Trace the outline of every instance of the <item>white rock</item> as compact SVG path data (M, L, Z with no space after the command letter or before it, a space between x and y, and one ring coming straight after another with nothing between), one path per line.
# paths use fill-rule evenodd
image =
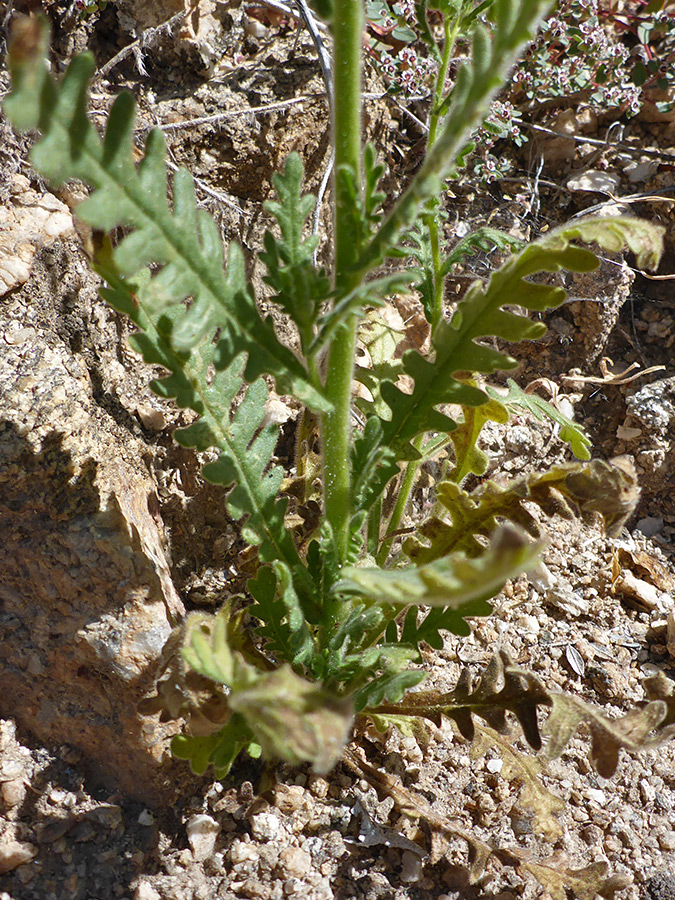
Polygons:
M629 599L634 603L648 610L660 610L665 611L662 593L652 584L643 579L637 578L629 569L622 569L618 577L614 582L614 588L615 592Z
M161 900L161 896L152 886L148 881L140 881L137 886L134 893L134 900Z
M599 789L589 788L585 792L586 796L591 800L601 806L603 806L606 802L606 796L605 792Z
M580 592L572 590L571 586L562 584L554 589L546 591L545 598L547 602L563 610L569 614L574 616L578 616L587 614L590 608L589 602Z
M235 866L253 859L257 859L259 855L258 850L256 845L240 840L235 840L232 844L229 851L229 859Z
M567 180L567 188L571 191L585 191L609 194L615 194L620 184L620 178L611 173L590 169L580 173L576 173Z
M281 824L279 818L275 814L268 812L262 812L252 816L250 821L251 825L251 834L258 840L270 841L275 840L280 836Z
M540 561L532 572L529 577L530 582L538 591L544 591L552 589L555 584L555 578L544 562Z
M671 851L675 850L675 831L670 830L660 833L657 838L660 848L666 851Z
M21 760L15 759L8 759L0 763L0 781L11 781L23 775L24 771L24 765Z
M312 859L309 853L305 850L299 847L288 847L281 851L279 859L279 867L283 877L298 878L302 878L309 873L312 863Z
M276 394L271 392L265 404L265 408L264 425L281 425L290 420L293 416L293 410Z
M536 617L532 615L521 615L516 619L515 626L521 631L530 634L538 634L540 630L540 625Z
M191 817L186 826L187 838L195 860L204 860L213 855L216 839L221 829L219 823L209 815L199 814Z
M30 843L14 841L10 841L0 845L0 874L6 873L30 861L37 853L37 848Z
M623 170L627 177L630 183L635 184L646 181L658 170L659 164L657 160L639 162L634 161L625 166Z

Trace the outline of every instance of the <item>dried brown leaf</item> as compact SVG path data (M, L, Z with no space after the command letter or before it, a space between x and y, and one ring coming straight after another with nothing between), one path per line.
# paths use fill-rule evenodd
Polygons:
M516 666L504 650L493 656L476 685L468 668L462 671L455 689L449 692L423 691L411 693L399 704L383 705L371 711L379 715L420 716L440 725L443 716L453 719L463 737L471 741L475 738L474 715L478 716L497 732L503 734L508 730L506 713L511 712L518 720L529 745L538 751L542 745L537 714L538 706L552 707L551 713L542 730L546 740L546 755L550 760L559 757L582 723L588 727L591 738L590 759L601 776L610 778L617 766L620 748L632 753L651 748L675 736L675 700L672 684L666 677L649 679L645 684L650 701L619 718L609 718L598 708L575 696L549 691L537 676Z
M507 731L506 711L513 713L518 720L528 743L536 750L541 749L541 740L537 719L537 706L542 705L550 706L552 702L550 695L536 676L516 666L504 650L492 657L476 684L469 669L464 669L460 675L456 688L451 692L423 691L410 693L402 703L382 706L373 711L379 714L422 716L440 726L442 715L453 719L463 737L470 741L474 740L475 730L472 715L477 715L499 734Z
M478 838L457 822L438 815L427 801L416 792L402 785L399 779L374 767L352 748L345 748L343 761L360 777L374 787L380 797L391 797L398 811L414 820L424 822L433 835L440 835L453 839L460 838L469 845L469 883L476 883L484 874L488 861L493 858L534 876L544 888L548 890L553 900L566 900L570 894L579 900L592 900L597 894L611 900L617 891L626 887L631 880L621 875L608 875L608 866L605 862L592 864L581 869L570 869L560 855L556 854L543 860L535 860L528 851L510 847L492 847Z
M671 727L675 724L675 682L668 678L662 671L656 675L648 678L643 683L644 689L649 701L654 701L658 700L664 702L667 708L666 714L660 725L663 734L667 733L669 737L675 732L675 728Z
M582 722L589 728L591 738L590 759L599 774L606 778L612 777L617 767L620 749L635 752L654 746L671 736L666 734L649 737L650 733L662 725L669 709L663 700L651 700L644 707L630 710L625 716L614 719L607 718L602 711L579 698L570 695L554 693L550 695L553 702L552 713L542 729L546 738L546 756L551 759L558 758Z
M661 591L670 592L675 586L675 580L665 564L646 551L638 548L632 549L626 546L619 546L616 552L618 563L622 568L629 569L640 578L649 582Z
M532 874L549 893L554 900L567 900L570 895L577 900L593 900L598 895L611 900L617 892L626 888L633 881L630 877L616 874L608 876L609 868L607 862L597 862L580 869L569 869L560 858L554 855L545 860L539 861L522 858L521 867Z
M558 466L545 473L532 473L501 486L492 481L486 481L470 494L451 481L441 482L437 488L437 499L444 509L443 518L434 515L422 523L416 534L405 542L404 550L413 561L420 564L437 559L457 549L464 549L469 555L478 556L484 548L476 536L489 537L496 529L500 520L507 520L519 526L534 538L540 537L540 527L527 504L535 504L549 517L556 515L570 519L576 513L589 523L599 514L603 517L606 534L617 535L634 509L639 497L636 474L632 462L626 457L618 457L609 463L599 460Z
M478 881L483 874L488 860L493 852L492 848L458 823L438 815L422 796L404 786L398 778L376 768L365 760L351 748L346 748L342 760L362 778L368 782L382 796L392 798L398 810L403 814L416 821L420 820L427 824L432 831L453 838L460 838L469 845L469 878L471 883Z
M500 774L509 781L520 787L519 803L521 807L533 813L533 827L536 833L542 835L546 840L554 841L561 837L563 830L561 824L553 815L565 809L565 802L546 788L539 779L544 767L541 760L518 751L514 746L512 740L485 726L479 726L476 730L476 737L471 748L472 759L482 755L489 749L497 749L503 761L503 766Z

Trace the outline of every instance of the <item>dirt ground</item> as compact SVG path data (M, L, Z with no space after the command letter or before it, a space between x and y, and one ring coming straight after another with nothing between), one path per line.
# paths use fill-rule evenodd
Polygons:
M303 896L312 900L460 900L550 897L534 878L495 858L477 883L470 884L466 843L431 835L345 765L324 778L306 771L241 759L223 783L195 779L174 805L150 807L111 785L72 744L45 747L11 717L0 722L0 900L209 900L216 897L274 900ZM448 638L444 650L425 653L429 686L450 690L466 665L477 675L498 648L551 687L582 696L617 717L645 700L641 680L660 671L675 680L675 369L675 282L634 272L631 262L607 255L596 274L566 279L571 299L547 317L549 332L542 342L519 349L521 387L542 378L541 393L564 400L593 440L593 454L605 460L626 453L634 459L643 493L636 513L618 539L576 521L546 520L546 568L531 578L522 577L496 598L494 616L474 621L470 638ZM216 216L225 240L241 242L263 302L265 288L252 260L268 218L262 208L274 169L296 148L305 160L309 189L316 192L329 162L328 110L314 47L305 31L259 20L238 4L213 3L213 15L182 42L175 34L123 60L94 83L93 108L100 114L123 87L138 98L138 135L156 124L165 127L170 161L194 173L201 202ZM498 753L467 744L447 722L423 747L413 738L365 732L358 741L368 760L422 796L437 815L458 823L492 846L517 847L571 869L606 863L608 872L625 878L618 900L675 899L675 741L632 757L623 752L614 778L599 777L590 764L588 735L581 732L541 778L562 801L561 832L551 843L537 826ZM153 372L125 345L129 327L99 297L77 235L58 227L26 260L31 274L1 296L5 345L16 348L31 329L46 328L88 374L99 413L136 441L155 483L174 587L187 608L213 608L230 591L242 590L247 576L245 548L216 488L203 484L194 455L172 443L171 432L185 417L146 387ZM662 276L675 271L675 123L636 120L630 137L657 159L640 183L629 182L620 154L604 150L607 169L621 178L617 198L569 187L571 175L583 168L588 145L574 141L561 152L535 139L516 152L514 176L492 185L462 176L446 195L449 237L487 223L526 239L586 211L613 204L668 228ZM364 127L388 163L387 193L394 197L419 161L420 132L399 105L383 97L378 72L369 71ZM111 3L94 19L83 20L69 3L51 3L56 68L89 45L100 69L132 40L128 14ZM511 475L571 458L550 425L524 416L485 432L491 475ZM27 143L0 121L0 191L6 210L29 189L47 206L55 199L26 163ZM498 260L484 253L447 287L450 305L472 277L486 277ZM293 420L283 426L278 458L288 460ZM602 138L607 124L600 117L586 137ZM634 363L635 381L615 378ZM539 114L538 124L552 126L551 111ZM9 77L1 69L0 88L5 93Z

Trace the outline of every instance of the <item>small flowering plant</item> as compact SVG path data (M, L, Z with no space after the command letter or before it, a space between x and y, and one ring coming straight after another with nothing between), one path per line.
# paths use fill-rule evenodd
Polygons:
M508 99L493 100L489 114L482 126L477 131L474 136L476 147L473 156L473 170L475 175L490 183L506 176L511 169L510 161L504 157L498 157L491 151L499 141L507 140L519 148L527 141L527 135L522 129L522 114Z
M528 140L518 106L525 99L537 102L552 98L583 94L585 102L599 110L615 109L630 117L636 115L644 102L652 102L659 111L669 110L670 100L645 100L645 91L651 87L667 90L675 87L675 50L662 51L662 47L674 46L665 39L675 34L675 13L664 0L639 0L622 8L613 2L602 6L598 0L560 0L554 11L543 21L541 30L499 98L493 101L488 118L473 135L474 151L464 157L475 175L490 183L510 172L510 160L493 152L496 143L505 140L519 147ZM369 0L365 7L371 40L369 54L388 83L389 90L405 99L431 98L452 87L451 66L446 67L440 82L442 66L437 38L440 33L447 44L447 22L454 21L451 31L454 57L456 44L465 41L477 20L490 27L488 12L492 1L461 0L452 4L439 0L434 3L415 3L411 0ZM433 102L429 114L432 122L435 112Z
M618 108L629 117L638 113L644 100L644 90L650 87L665 89L675 86L675 51L660 52L661 45L666 46L665 36L675 34L675 11L666 9L665 2L641 0L622 9L616 4L602 5L596 0L561 0L555 13L544 21L538 37L512 79L512 87L533 101L585 92L587 102L598 109Z
M385 50L380 55L380 65L381 71L387 79L392 90L398 89L406 98L418 98L430 96L436 65L432 58L421 55L412 45L405 45L395 56Z
M74 8L79 12L82 17L86 17L91 16L100 12L106 8L108 0L75 0Z
M413 0L404 0L391 4L378 0L369 0L366 4L366 18L371 39L369 50L371 58L375 59L379 70L386 80L390 91L402 94L406 97L425 97L430 95L437 66L436 60L428 54L428 49L421 40L416 25L416 9Z

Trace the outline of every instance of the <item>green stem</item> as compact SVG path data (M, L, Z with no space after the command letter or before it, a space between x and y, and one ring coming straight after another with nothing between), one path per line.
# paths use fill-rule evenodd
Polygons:
M452 50L458 34L460 21L458 16L453 20L446 16L443 23L444 27L444 44L435 87L434 98L429 123L429 132L427 144L427 151L434 145L441 120L440 110L444 97L444 93ZM433 292L431 326L434 332L442 317L443 295L442 261L440 248L439 221L436 210L439 205L439 200L432 201L433 210L428 220L428 226L432 255L433 277Z
M387 531L392 532L397 529L404 513L414 484L421 460L417 460L408 463L403 476L394 508L389 521ZM375 559L379 567L383 567L386 561L393 542L393 537L384 540ZM417 451L421 450L424 435L420 435L411 442Z
M382 500L380 496L369 512L367 523L367 544L368 552L371 556L376 557L378 551L380 539L382 515Z
M452 20L444 16L444 44L436 80L433 103L430 115L429 126L429 133L427 143L427 151L434 145L441 119L440 112L444 97L444 93L451 55L459 30L459 17Z
M364 15L362 0L335 0L333 24L334 48L334 94L335 200L334 280L337 291L336 303L359 284L359 277L353 271L360 252L359 213L354 202L360 200L361 184L361 49ZM350 467L351 407L352 380L356 342L357 318L353 318L336 335L329 350L326 371L325 393L332 406L332 410L322 416L322 435L324 462L324 500L326 517L332 528L339 565L345 564L349 542L351 475ZM353 173L356 198L345 183L345 172Z
M431 149L435 143L442 118L440 111L444 98L444 91L452 52L459 30L460 20L458 16L453 20L446 16L443 21L444 29L444 43L435 85L434 98L429 121L429 133L427 143L427 152ZM443 293L442 261L440 247L439 222L437 211L441 201L435 197L429 204L430 208L426 223L429 234L432 256L433 295L431 325L433 333L442 317ZM388 525L388 532L394 531L398 528L411 494L421 462L418 460L407 464L401 483L396 503ZM376 556L378 565L384 566L394 539L390 538L383 542ZM413 443L417 450L421 449L424 436L419 436Z
M492 8L495 14L495 25L491 38L482 26L476 26L473 37L473 59L470 65L465 63L460 69L447 106L449 113L444 116L433 146L405 191L399 198L380 227L363 249L358 261L358 270L364 273L378 265L396 244L402 232L416 221L420 209L440 193L444 181L473 130L484 120L490 101L505 81L509 68L515 62L525 43L529 40L539 20L548 10L551 0L521 0L517 4L509 0L496 0Z

